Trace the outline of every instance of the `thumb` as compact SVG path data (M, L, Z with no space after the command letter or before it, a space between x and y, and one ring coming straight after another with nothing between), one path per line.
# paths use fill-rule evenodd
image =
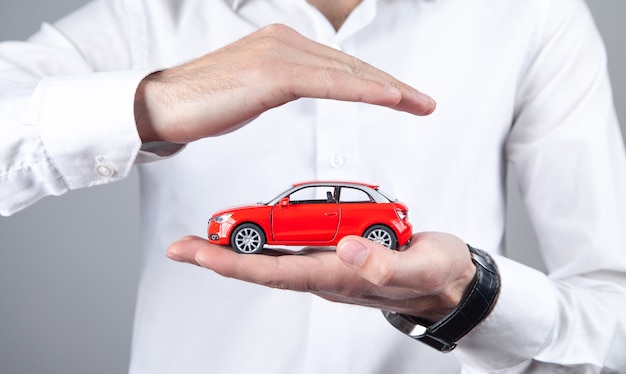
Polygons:
M354 269L358 275L370 282L379 286L394 286L395 281L394 276L397 272L398 256L400 252L392 250L380 244L364 238L355 236L342 239L338 244L336 250L338 257L347 265Z

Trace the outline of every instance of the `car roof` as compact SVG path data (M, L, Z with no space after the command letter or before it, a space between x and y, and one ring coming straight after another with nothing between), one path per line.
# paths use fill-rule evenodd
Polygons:
M368 187L372 189L378 189L379 185L370 184L366 183L350 181L323 180L317 180L315 181L309 181L294 183L293 186L296 187L308 185L327 185L350 186L359 186Z

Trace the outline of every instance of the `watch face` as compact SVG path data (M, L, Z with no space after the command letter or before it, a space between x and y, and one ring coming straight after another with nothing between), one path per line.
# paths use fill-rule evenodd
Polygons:
M416 321L412 321L405 316L401 314L393 312L387 311L383 311L385 318L395 327L402 332L414 338L423 336L427 332L427 327L420 325Z
M414 338L423 336L426 334L427 328L424 326L417 324L413 324L413 326L412 331L408 333L409 336L414 337Z

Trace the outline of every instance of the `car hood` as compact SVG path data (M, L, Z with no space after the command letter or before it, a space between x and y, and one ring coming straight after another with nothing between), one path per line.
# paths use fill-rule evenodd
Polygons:
M268 206L262 203L257 203L255 204L241 205L223 209L214 213L213 216L217 216L222 215L228 213L232 213L247 210L265 208Z

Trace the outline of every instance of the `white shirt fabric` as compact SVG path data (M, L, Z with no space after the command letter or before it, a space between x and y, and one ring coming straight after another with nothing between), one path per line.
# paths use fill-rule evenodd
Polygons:
M613 106L603 45L583 0L363 0L337 33L318 11L303 0L99 0L51 25L47 24L27 42L7 42L0 45L0 213L8 215L46 196L123 179L134 164L140 164L144 262L138 299L131 368L132 373L464 373L484 372L575 373L626 372L626 159ZM294 182L317 179L355 180L375 183L407 204L415 231L446 231L494 254L502 275L502 293L491 315L463 339L452 354L442 354L399 333L384 320L379 310L334 304L307 294L265 288L221 277L205 270L165 259L165 247L185 234L206 235L206 221L217 209L271 198ZM150 71L175 65L214 50L265 25L278 22L289 25L306 36L359 57L436 98L439 106L432 116L420 117L364 104L302 99L268 112L243 129L221 137L195 142L168 159L142 150L134 125L133 98L138 82ZM506 167L513 166L548 269L547 275L505 258L504 241ZM156 145L162 155L173 151Z

